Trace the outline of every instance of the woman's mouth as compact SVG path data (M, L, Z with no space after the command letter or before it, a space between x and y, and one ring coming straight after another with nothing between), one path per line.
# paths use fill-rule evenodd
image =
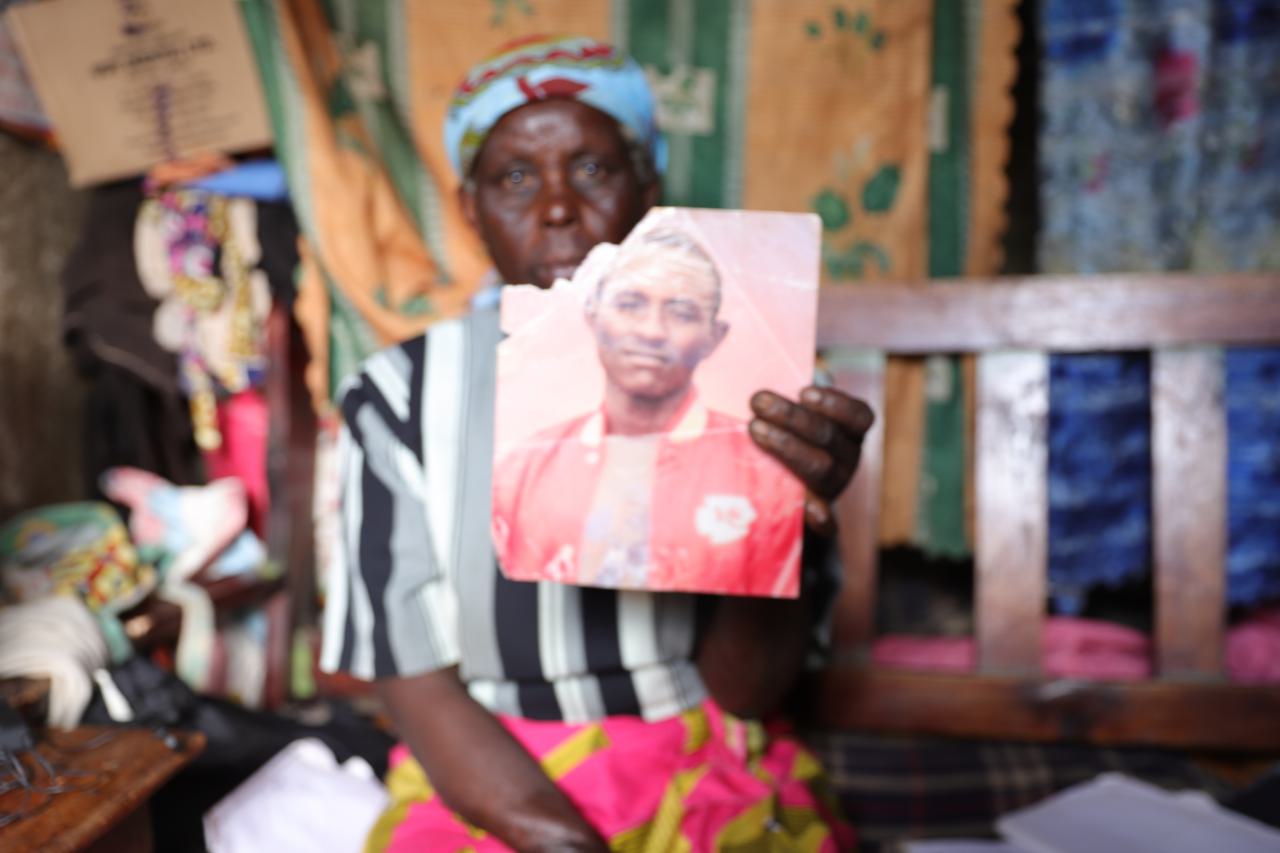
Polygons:
M545 281L552 282L561 279L571 280L579 265L577 262L559 262L555 263L549 263L540 265L539 269Z

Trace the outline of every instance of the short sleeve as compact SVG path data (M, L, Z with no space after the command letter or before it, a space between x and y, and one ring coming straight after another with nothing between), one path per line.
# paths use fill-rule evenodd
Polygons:
M340 396L343 419L337 451L341 493L341 544L331 565L323 621L322 669L329 672L342 671L363 679L417 675L459 663L456 592L432 542L428 517L427 471L422 450L420 396L411 392L422 375L421 349L400 347L373 356Z

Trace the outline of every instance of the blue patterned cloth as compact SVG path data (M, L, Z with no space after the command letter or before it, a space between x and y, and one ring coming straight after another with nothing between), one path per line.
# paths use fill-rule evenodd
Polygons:
M1280 358L1273 349L1241 349L1229 352L1225 362L1226 402L1229 440L1228 455L1228 600L1234 604L1246 604L1280 597Z
M612 45L584 37L538 37L513 42L470 69L452 97L445 120L444 137L446 150L455 171L463 178L469 173L474 158L492 127L507 113L530 102L553 98L572 98L612 116L628 136L647 151L659 173L666 169L666 145L657 128L655 102L641 66Z
M1099 584L1115 585L1142 575L1150 566L1151 538L1149 361L1145 355L1122 356L1086 355L1051 359L1049 395L1049 519L1050 587L1058 609L1077 614L1090 587Z
M1045 0L1041 20L1045 56L1042 83L1040 267L1045 271L1088 273L1151 270L1239 270L1280 268L1280 4L1272 0ZM1150 569L1149 367L1146 355L1060 357L1052 360L1050 398L1050 585L1059 610L1076 612L1090 586L1135 580ZM1249 604L1280 596L1280 357L1275 350L1233 350L1224 357L1228 436L1228 600L1234 604Z

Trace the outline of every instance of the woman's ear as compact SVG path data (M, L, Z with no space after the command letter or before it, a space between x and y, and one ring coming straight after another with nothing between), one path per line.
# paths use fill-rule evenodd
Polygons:
M464 181L457 187L456 196L464 218L473 230L478 231L476 202L474 184L470 181Z
M661 199L662 187L661 178L655 174L647 184L642 188L641 197L644 210L647 211L651 208L656 207Z

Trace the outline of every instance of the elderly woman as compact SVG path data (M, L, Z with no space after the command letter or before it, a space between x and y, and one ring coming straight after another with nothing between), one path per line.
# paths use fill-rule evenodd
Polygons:
M830 502L851 479L871 413L863 404L833 390L808 388L795 403L763 390L752 398L751 437L808 486L805 520L815 535L806 543L807 591L797 600L698 597L507 581L498 570L489 531L496 345L500 337L494 291L488 291L466 318L437 325L426 335L373 357L345 389L341 446L345 546L326 610L324 667L373 679L403 739L387 779L394 804L372 832L370 850L708 850L754 844L753 849L836 850L849 840L813 791L820 767L794 740L769 736L758 721L774 712L799 671L812 628L831 527ZM659 198L663 150L654 125L653 102L640 68L608 44L575 38L519 42L471 70L454 95L444 134L461 181L459 203L490 253L499 281L547 286L572 271L599 241L619 242Z

